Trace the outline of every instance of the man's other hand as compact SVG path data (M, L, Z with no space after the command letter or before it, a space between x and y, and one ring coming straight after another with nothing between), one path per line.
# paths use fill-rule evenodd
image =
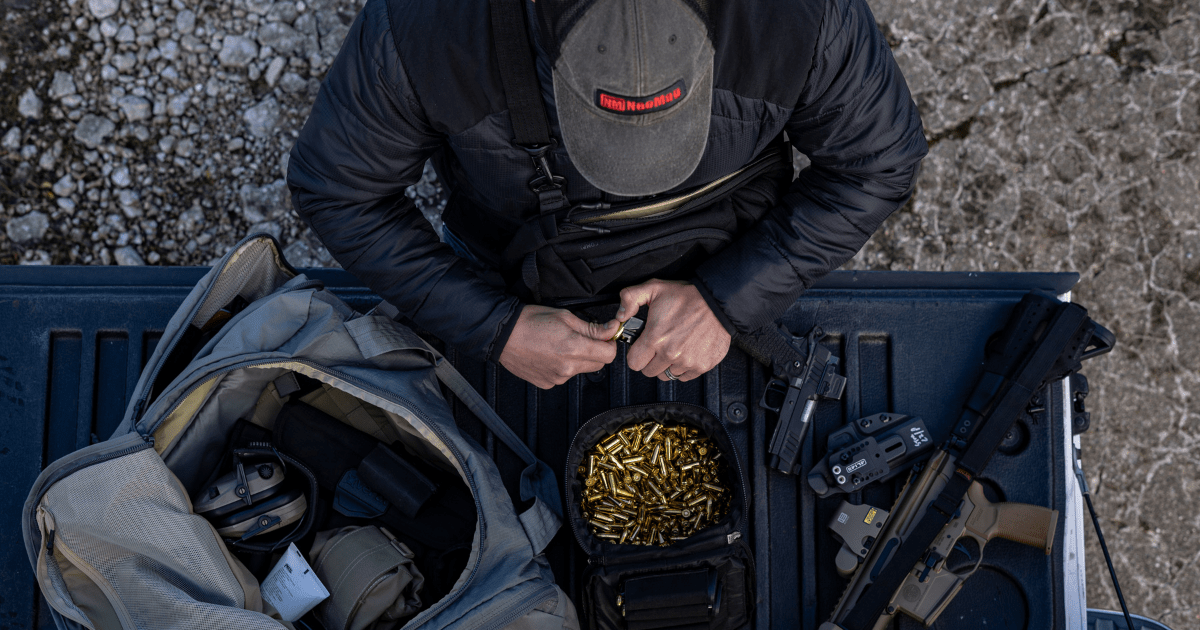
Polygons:
M731 337L717 318L697 289L689 283L681 281L651 280L642 284L629 287L621 291L621 308L616 317L624 322L637 313L641 306L649 305L646 327L629 350L627 360L628 368L661 380L670 380L664 371L668 368L679 381L689 381L712 369L724 358L730 347Z
M585 322L568 311L541 306L527 305L522 309L517 322L499 358L499 362L513 374L544 390L562 384L575 375L597 371L616 358L616 342L610 340L616 333L616 321L605 325Z

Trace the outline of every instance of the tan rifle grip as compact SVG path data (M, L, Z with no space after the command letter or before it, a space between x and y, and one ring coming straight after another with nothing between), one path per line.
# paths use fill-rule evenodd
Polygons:
M1058 511L1039 506L1019 503L989 503L984 495L982 486L976 482L971 485L967 495L975 507L966 524L967 530L984 543L994 537L1000 537L1033 547L1043 549L1047 555L1051 554L1058 517Z

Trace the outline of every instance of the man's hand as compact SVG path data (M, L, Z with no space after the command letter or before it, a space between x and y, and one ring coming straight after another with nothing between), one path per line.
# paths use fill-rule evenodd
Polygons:
M616 343L610 340L615 334L617 325L615 321L605 325L585 322L568 311L541 306L527 305L523 309L499 359L500 363L513 374L544 390L559 385L578 374L598 371L605 365L613 361L616 355Z
M689 381L712 369L724 358L730 347L731 337L717 318L697 289L689 283L680 281L652 280L620 291L621 307L616 317L624 322L634 315L642 305L649 305L646 327L628 352L627 363L630 369L661 380L669 380L665 373L667 368L681 381Z

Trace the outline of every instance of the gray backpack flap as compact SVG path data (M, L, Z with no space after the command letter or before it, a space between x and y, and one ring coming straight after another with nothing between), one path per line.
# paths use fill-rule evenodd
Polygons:
M413 332L383 314L360 314L286 263L273 237L255 234L236 246L197 284L171 320L138 383L123 421L111 438L51 463L36 480L23 509L23 535L29 557L58 628L155 628L235 627L241 629L292 627L262 600L258 582L207 520L193 512L192 499L218 469L238 419L267 426L286 400L276 384L296 377L320 385L310 402L341 421L462 480L474 501L476 521L465 568L444 597L426 603L404 628L540 629L579 628L574 606L556 584L542 552L561 524L561 506L554 475L448 363ZM518 514L494 463L478 444L459 432L440 386L445 385L527 464L519 482L522 504L532 506Z

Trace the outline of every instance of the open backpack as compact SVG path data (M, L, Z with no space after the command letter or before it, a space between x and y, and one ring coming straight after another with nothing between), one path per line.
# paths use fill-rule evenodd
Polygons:
M119 428L111 438L55 461L40 474L25 503L22 525L27 554L59 628L297 628L264 599L251 557L272 565L290 542L307 552L320 515L389 514L404 506L405 496L388 504L369 492L354 495L354 475L321 471L336 457L295 458L304 446L289 451L279 446L281 410L302 406L316 421L288 434L316 453L336 448L311 427L385 447L383 463L405 458L445 487L463 488L457 510L462 540L425 581L444 585L416 611L381 626L347 622L365 601L340 604L345 627L578 629L575 607L555 582L542 552L560 527L562 510L554 475L437 351L411 330L378 312L361 314L286 263L274 238L255 234L237 245L198 283L175 313L141 376ZM192 508L224 488L213 480L226 468L239 492L282 472L301 481L292 492L308 501L295 500L294 526L263 517L261 537L223 533ZM495 465L478 443L459 432L441 386L451 391L528 465L520 476L520 505L528 507L518 514ZM347 581L376 584L396 566L348 563ZM437 546L390 528L396 534L382 546L431 557ZM425 494L414 505L428 513L441 508ZM234 443L247 431L268 440Z

